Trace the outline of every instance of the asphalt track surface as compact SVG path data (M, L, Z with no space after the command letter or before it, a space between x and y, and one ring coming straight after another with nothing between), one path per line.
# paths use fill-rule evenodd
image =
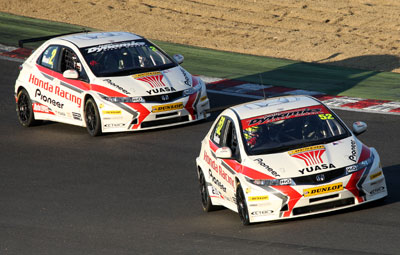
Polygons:
M209 213L202 212L195 168L195 157L199 154L200 142L216 117L216 113L207 121L185 126L145 132L111 134L93 138L89 136L84 128L49 122L36 127L24 128L17 123L13 93L14 83L18 73L18 63L0 59L0 141L1 145L0 198L0 254L30 255L35 254L85 254L285 254L399 254L400 222L400 185L399 132L400 116L342 111L336 111L347 124L360 119L368 123L368 131L359 137L365 144L375 147L380 153L390 195L384 202L371 204L353 209L304 218L242 226L236 213L226 210ZM209 93L213 108L246 101L250 99Z

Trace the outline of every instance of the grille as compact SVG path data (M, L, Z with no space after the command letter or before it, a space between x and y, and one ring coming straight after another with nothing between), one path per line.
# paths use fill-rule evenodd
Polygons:
M179 98L183 97L183 92L181 91L177 91L179 92L175 92L166 94L149 96L142 96L145 101L148 102L162 103L171 102L176 100ZM164 100L160 97L167 95L168 97L168 99L166 100Z
M320 173L306 176L298 177L294 177L293 179L296 185L300 185L317 184L321 184L330 182L334 180L342 177L346 175L346 168L340 168L338 169L333 170L326 172ZM325 178L324 181L317 181L316 176L322 174L323 174Z
M169 117L171 116L178 115L178 112L172 112L170 113L158 114L154 117L159 118Z
M189 121L189 116L181 116L179 117L171 118L167 119L163 119L151 121L142 122L141 127L142 128L146 128L159 126L176 123Z
M308 206L301 207L295 208L293 210L293 216L298 215L310 213L315 212L322 211L335 208L342 207L354 204L354 198L346 198L348 199L343 199L335 201L324 203Z

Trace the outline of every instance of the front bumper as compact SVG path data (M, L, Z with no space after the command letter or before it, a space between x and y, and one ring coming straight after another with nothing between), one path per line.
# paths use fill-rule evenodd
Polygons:
M364 169L346 176L332 180L328 182L317 185L270 186L265 186L261 187L247 182L244 188L247 205L249 213L250 222L257 222L286 219L316 214L343 209L381 199L388 195L386 183L382 169L379 164L379 157L376 153L376 159L372 167Z
M196 93L196 94L178 99L174 101L165 103L112 103L105 101L98 102L98 103L102 126L102 132L112 132L135 131L159 128L179 125L205 119L211 115L207 112L210 108L209 100L206 93Z

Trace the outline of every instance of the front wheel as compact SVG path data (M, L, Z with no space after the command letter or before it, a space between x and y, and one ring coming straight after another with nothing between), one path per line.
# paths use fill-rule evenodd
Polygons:
M201 197L202 207L205 212L208 212L216 210L218 207L212 205L211 199L209 195L206 181L202 171L200 171L199 176L199 185L200 193Z
M250 223L249 215L246 201L244 193L240 183L238 183L237 186L236 196L237 206L238 211L240 219L244 226L245 225L249 225Z
M86 126L88 133L92 136L97 136L101 134L102 133L101 128L101 122L99 112L96 104L94 100L95 99L90 98L86 101L85 106L85 118Z
M17 101L16 108L18 120L21 125L25 127L29 127L34 125L38 122L34 119L34 115L31 101L28 93L25 89L21 89L18 94L17 97Z

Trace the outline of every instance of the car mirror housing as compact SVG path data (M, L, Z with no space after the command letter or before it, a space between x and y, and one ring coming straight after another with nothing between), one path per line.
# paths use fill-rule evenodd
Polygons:
M228 147L221 147L216 150L216 157L222 159L228 159L232 158L232 152L230 148Z
M63 76L64 78L71 79L78 79L79 75L77 71L73 69L69 69L69 70L64 71Z
M176 55L173 55L174 60L179 64L182 64L184 60L184 59L183 55L179 54L174 54Z
M361 121L358 121L353 123L353 133L357 136L363 133L367 130L367 124Z

